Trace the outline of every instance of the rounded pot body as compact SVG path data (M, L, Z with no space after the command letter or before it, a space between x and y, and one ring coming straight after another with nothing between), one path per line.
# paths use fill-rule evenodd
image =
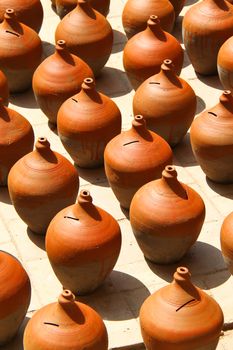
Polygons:
M231 37L227 40L226 40L219 50L217 60L217 66L219 78L224 88L225 89L230 90L233 94L233 66L232 62L233 58L233 38Z
M9 172L13 165L22 157L28 153L32 151L34 142L34 133L31 124L22 115L15 111L4 106L1 100L0 102L0 160L1 158L0 167L0 186L6 186Z
M5 75L1 70L0 73L0 95L3 100L3 104L6 106L8 106L9 100L9 89L7 79Z
M93 77L93 73L89 66L82 60L76 56L69 53L66 47L64 40L59 40L57 44L55 53L44 60L34 72L32 85L35 96L39 106L51 123L56 124L57 122L57 114L60 107L69 97L80 91L83 80L88 77Z
M58 133L65 148L77 165L81 167L88 168L97 167L103 165L104 161L104 151L107 144L110 140L121 132L121 113L117 106L110 98L103 94L96 91L93 79L87 77L82 85L82 89L79 93L66 101L61 107L58 114Z
M212 75L217 73L217 57L219 49L226 40L233 35L233 5L224 0L203 0L190 8L185 15L182 24L184 45L190 60L196 72L205 75Z
M97 76L106 63L111 53L113 42L113 32L109 23L103 15L93 9L88 2L88 0L78 0L77 7L64 17L57 27L55 35L56 40L62 39L66 41L67 46L71 53L75 54L86 62Z
M127 0L127 1L123 10L122 17L122 21L125 33L128 38L129 39L136 34L146 29L147 25L148 18L153 14L157 15L160 19L162 29L168 32L172 32L174 26L175 18L175 14L174 9L170 1L166 0L149 0L145 2L138 0Z
M196 110L196 96L190 85L184 80L176 75L174 71L172 61L167 59L161 66L161 70L159 74L154 75L141 84L134 95L133 104L133 110L134 114L141 114L145 118L148 128L162 137L173 147L181 141L187 132L194 118Z
M82 303L75 301L75 297L69 290L64 290L60 296L57 303L52 303L43 307L36 312L29 321L25 329L23 342L24 344L24 350L79 350L108 350L108 337L106 328L99 314L90 307Z
M152 350L215 350L217 345L223 324L223 314L221 308L215 300L203 291L192 284L187 267L179 267L174 275L174 279L171 284L160 289L146 299L141 308L139 317L140 321L142 336L147 349Z
M233 160L233 97L230 91L225 91L220 98L220 102L214 107L203 112L193 121L190 132L191 144L195 158L208 178L215 182L226 183L233 183L233 166L232 168Z
M8 8L4 16L4 20L0 25L0 39L1 43L0 52L0 69L3 71L7 78L10 92L14 93L23 91L30 88L33 74L38 65L40 64L42 55L42 44L40 39L36 32L27 26L19 22L16 18L14 10Z
M48 141L44 138L39 138L36 144L36 150L23 157L13 166L9 174L8 183L9 193L13 204L18 214L21 218L29 227L34 232L40 234L45 234L48 226L53 217L63 208L74 203L77 195L79 184L78 172L70 162L64 157L58 153L51 150Z
M159 73L161 65L165 59L169 58L173 61L175 73L179 75L183 64L183 51L180 44L176 38L161 29L159 20L157 16L152 15L148 21L146 29L132 37L127 43L124 49L123 56L123 62L125 70L132 86L135 89L147 79L153 75Z
M119 225L115 219L105 211L98 207L92 204L92 199L88 191L83 190L79 196L78 203L64 209L56 215L49 225L46 236L46 249L50 262L55 273L64 288L68 288L75 294L86 294L93 291L102 284L105 279L112 271L119 255L121 246L121 233Z
M167 166L162 174L162 178L148 183L143 186L137 191L132 200L130 208L130 222L136 239L142 251L146 258L155 263L162 264L169 264L180 260L197 240L203 224L205 216L205 206L203 201L198 193L188 186L178 181L176 171L173 166Z
M56 0L56 10L58 14L61 19L67 14L73 10L77 5L77 0ZM110 1L111 0L90 0L90 3L92 7L106 17L109 11Z
M230 213L224 220L221 229L220 237L222 254L226 264L231 274L233 275L233 213Z
M11 8L15 11L18 21L28 26L34 30L38 33L40 30L42 24L43 18L43 8L40 0L1 0L0 5L0 21L1 23L4 19L4 14L7 9Z
M106 176L111 187L121 206L128 209L134 195L139 188L146 183L154 179L160 178L165 165L171 164L172 160L172 152L170 147L165 140L156 134L148 130L145 125L145 122L142 116L135 116L132 127L132 129L123 132L111 140L106 147L104 155L105 167Z
M29 278L26 272L20 262L14 257L8 253L0 251L0 276L1 280L0 301L0 346L2 346L6 343L10 341L16 334L20 326L23 321L30 303L31 293L31 287Z

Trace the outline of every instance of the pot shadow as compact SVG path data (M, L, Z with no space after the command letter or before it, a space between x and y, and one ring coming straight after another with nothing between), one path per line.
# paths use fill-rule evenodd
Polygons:
M2 346L0 346L0 349L5 350L24 350L23 341L23 337L25 328L30 319L30 318L26 316L23 321L17 334L11 341L6 344Z
M175 157L181 164L184 167L189 166L197 166L198 164L194 156L191 146L190 140L190 136L189 132L188 132L180 143L172 149ZM174 164L176 164L175 162L174 160Z
M214 182L207 177L206 176L206 181L209 187L215 192L221 196L224 197L228 198L233 200L233 184L223 184ZM231 210L230 207L229 210Z
M181 14L177 19L174 26L172 33L171 33L179 42L181 44L183 43L182 30L182 25L183 17Z
M117 53L123 51L124 48L127 41L127 38L125 34L119 31L114 29L113 31L114 39L112 51L112 54Z
M51 43L46 41L42 41L43 53L42 57L42 61L46 58L51 55L55 52L55 45Z
M204 100L199 96L195 96L197 97L197 102L196 115L200 113L204 110L206 109L206 104Z
M217 73L214 75L202 75L196 72L196 74L197 78L205 84L216 89L224 90L224 89L220 81Z
M119 69L114 68L110 67L104 67L101 72L101 73L96 79L96 85L97 91L98 91L110 97L117 97L125 95L129 93L132 89L131 85L128 80L127 75L125 72Z
M184 7L192 5L198 2L198 0L186 0L184 6Z
M178 266L184 266L188 268L191 274L193 283L199 287L206 290L217 287L222 284L232 276L227 269L220 250L213 246L209 244L199 241L197 241L184 257L176 263L171 264L167 265L161 265L155 264L145 259L148 266L154 273L160 277L170 283L173 279L173 275L176 270ZM205 277L208 277L208 282L205 283ZM214 278L210 278L212 274Z
M45 235L36 234L36 233L32 231L28 226L27 228L27 234L29 239L37 246L43 250L46 251L45 246Z
M97 184L98 186L105 187L109 187L109 184L107 178L105 174L105 171L103 166L98 168L81 168L77 166L75 166L77 169L80 177L85 180L92 184Z
M57 125L52 123L51 123L49 120L47 124L48 126L48 127L52 132L58 136Z
M8 204L12 204L9 194L9 191L7 186L2 187L4 186L2 186L0 189L0 202L2 202Z
M138 317L141 306L145 299L150 295L149 291L143 283L134 277L122 272L116 271L112 271L111 275L107 278L104 284L100 287L93 293L87 296L78 296L77 299L87 304L92 307L100 314L103 319L116 321L127 320L132 319Z
M21 107L32 109L39 109L39 107L35 98L32 88L29 89L22 93L19 93L11 94L9 100L11 104Z
M129 209L127 209L123 207L120 205L120 208L123 213L128 220L129 220Z

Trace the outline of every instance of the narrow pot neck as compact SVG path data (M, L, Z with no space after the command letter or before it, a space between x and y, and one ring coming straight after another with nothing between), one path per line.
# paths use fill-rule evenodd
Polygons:
M4 15L4 19L2 23L3 29L8 32L15 36L16 36L20 37L23 33L23 29L22 26L18 20L13 9L7 9Z
M166 186L175 194L181 198L185 200L189 199L186 191L182 184L178 181L177 177L177 173L174 166L170 165L168 165L162 173L162 180L165 186Z
M147 27L145 31L146 34L153 39L154 38L156 38L161 41L166 41L166 37L165 33L162 29L160 23L160 21L158 17L152 14L147 22Z

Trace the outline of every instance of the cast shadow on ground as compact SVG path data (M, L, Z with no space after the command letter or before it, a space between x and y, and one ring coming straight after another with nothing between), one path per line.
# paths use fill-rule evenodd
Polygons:
M28 237L34 244L40 248L45 251L46 250L45 247L45 235L36 234L36 233L32 231L28 226L27 229L27 233Z
M233 200L233 184L224 184L216 183L212 181L208 178L206 176L206 181L209 187L215 192L223 197L225 197ZM231 208L228 209L231 211Z
M184 167L188 166L189 167L198 165L195 158L191 147L190 140L190 135L191 134L187 133L184 138L178 145L173 148L173 153L175 157L181 164ZM175 162L174 163L176 166Z
M114 29L113 31L114 39L112 51L112 54L117 53L123 51L124 48L127 41L127 38L125 34L119 31Z
M0 347L1 350L22 350L24 349L23 344L23 336L24 330L26 326L30 319L29 317L25 317L25 318L21 326L17 335L8 343Z
M9 194L8 187L6 186L3 187L3 185L0 189L0 202L2 202L8 204L12 204Z
M202 75L196 72L197 78L202 82L207 85L216 89L220 89L220 90L224 91L224 89L221 83L217 74L217 72L215 75L211 75L207 76L208 75ZM219 93L219 97L220 95L222 93Z
M10 103L17 106L26 108L31 109L37 109L39 108L34 95L32 88L30 88L23 93L19 93L11 94L9 99Z
M184 6L184 7L193 5L199 1L197 0L186 0Z
M106 177L104 168L103 166L98 168L81 168L76 166L77 169L80 177L88 182L92 184L97 184L98 186L105 187L109 187L108 181Z
M185 257L178 262L173 264L167 265L161 265L155 264L147 260L146 261L150 269L157 275L163 279L170 283L173 279L173 275L177 267L182 266L187 267L191 274L193 283L201 288L205 289L209 289L214 288L222 284L232 276L227 269L220 250L213 246L209 244L199 241L197 241L194 245L185 256ZM208 282L205 283L205 276L208 277ZM215 278L210 278L212 274Z
M83 302L94 308L101 316L104 320L111 320L118 321L131 319L137 317L142 304L146 298L151 294L144 284L134 277L122 272L117 271L113 271L110 276L100 288L99 288L93 293L87 296L77 297L78 300ZM127 309L125 306L126 303Z

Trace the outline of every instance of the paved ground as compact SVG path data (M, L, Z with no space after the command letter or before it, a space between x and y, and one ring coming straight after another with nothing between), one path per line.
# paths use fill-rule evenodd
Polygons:
M205 223L198 241L183 260L179 264L171 266L160 266L148 264L145 260L135 241L129 222L119 205L107 183L103 169L79 171L82 189L89 189L94 199L94 203L109 211L118 221L122 229L123 243L121 254L115 269L102 287L92 295L82 299L97 309L105 321L108 330L110 347L119 347L142 343L138 321L138 315L141 304L151 293L170 282L176 266L183 265L190 269L194 282L217 300L223 309L226 323L230 326L233 321L233 300L232 296L233 280L226 268L221 255L219 239L219 231L224 217L233 210L233 185L226 186L218 185L208 181L193 157L188 134L184 141L174 149L175 158L174 162L177 167L179 179L196 189L205 201L207 211ZM55 300L61 291L61 287L50 267L44 247L44 239L30 232L24 223L20 220L10 202L7 189L1 189L0 194L0 248L13 254L19 258L30 275L32 286L32 299L28 314L28 318L40 307ZM124 3L122 0L112 0L111 9L108 18L114 30L115 40L112 54L97 83L99 90L112 97L122 111L124 129L129 127L132 120L132 99L134 92L130 87L122 66L122 50L126 41L121 24L121 14ZM63 154L67 155L57 135L49 129L46 118L36 105L32 92L29 91L23 94L11 97L10 107L14 108L23 114L33 125L36 136L47 136L53 149ZM198 96L198 112L217 103L222 88L217 77L202 78L198 79L186 57L184 67L181 76L189 81ZM59 20L55 13L51 9L49 0L42 0L45 14L44 22L40 35L43 40L46 54L52 53L54 48L54 32ZM233 344L233 332L227 330L221 338L218 350L232 350ZM22 326L21 334L8 346L4 346L5 350L22 350ZM183 10L175 29L175 35L181 40L181 25L182 17L188 6ZM144 347L134 345L127 348L134 350Z

